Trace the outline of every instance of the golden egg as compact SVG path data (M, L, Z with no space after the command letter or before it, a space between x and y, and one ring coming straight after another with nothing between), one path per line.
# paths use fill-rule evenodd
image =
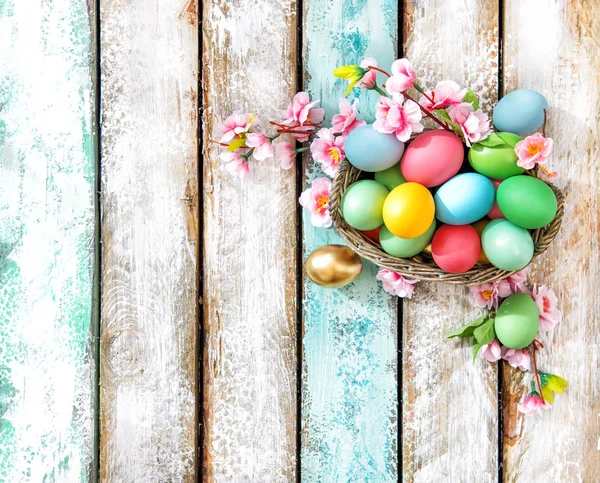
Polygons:
M492 220L480 220L472 224L478 234L480 238L484 228ZM484 252L482 248L478 259L476 263L478 265L482 265L491 264Z
M330 288L338 288L346 285L350 283L358 277L362 270L362 262L359 256L347 247L340 245L325 245L312 252L308 258L305 265L307 275L313 282L319 285Z
M432 257L431 244L430 242L424 249L420 252L430 257Z

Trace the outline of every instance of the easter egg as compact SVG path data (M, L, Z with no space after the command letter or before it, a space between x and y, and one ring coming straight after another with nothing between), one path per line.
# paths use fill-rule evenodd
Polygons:
M462 173L449 180L439 188L435 195L436 216L441 222L452 225L466 225L474 222L482 218L489 212L493 205L495 196L495 190L491 181L483 175L476 173Z
M551 188L544 182L532 176L521 175L509 178L502 182L498 189L497 196L498 205L504 216L515 225L529 229L536 229L548 225L554 218L557 212L557 199Z
M522 174L525 170L517 165L518 158L514 150L515 145L522 139L518 136L510 133L503 132L495 134L505 143L493 146L485 146L479 143L473 144L468 153L469 162L475 171L488 177L492 178L503 179L517 175Z
M385 200L383 207L383 220L386 226L392 234L400 238L410 239L418 237L426 232L430 227L434 219L435 209L434 199L428 189L418 183L408 182L398 186L391 191Z
M362 234L369 239L377 243L381 242L379 241L381 226L371 230L362 231Z
M521 349L526 347L532 343L538 333L539 325L539 313L535 302L529 295L522 293L516 293L506 298L499 307L494 322L494 327L497 337L501 344L510 349Z
M362 171L373 172L383 171L398 163L404 151L404 143L398 140L394 134L381 133L373 129L372 125L367 124L359 127L350 132L347 137L344 144L344 149L346 157L351 164Z
M493 124L499 130L521 135L529 134L539 128L544 123L544 110L548 108L548 103L544 96L535 91L527 89L519 89L504 96L495 107L493 111Z
M488 224L490 220L481 220L471 224L476 231L480 239L484 228ZM481 265L490 264L490 263L482 248L477 262L477 264Z
M499 207L497 201L497 190L502 181L503 180L495 180L493 179L491 180L496 190L496 199L493 205L491 210L487 213L488 218L493 219L504 218L504 216Z
M358 277L362 270L362 262L359 256L349 248L341 245L325 245L312 252L308 258L305 265L307 275L313 282L319 285L330 288L338 288L348 284Z
M394 256L407 258L418 254L429 244L435 231L436 225L435 218L425 233L415 238L407 239L397 237L390 232L384 225L381 229L380 238L380 243L384 251L389 254Z
M522 269L531 261L534 251L534 244L530 233L525 229L517 226L507 220L501 219L491 221L484 229L481 236L482 248L491 264L503 270L513 271Z
M342 216L349 225L359 230L371 230L383 225L383 220L382 213L384 203L389 192L383 185L372 180L361 180L350 185L344 193L341 203Z
M444 225L436 231L433 237L431 245L432 256L435 263L443 270L450 273L463 273L472 268L476 263L479 257L481 249L480 239L475 229L469 225L456 226L450 225Z
M401 162L401 171L407 181L415 182L428 187L439 186L458 173L463 162L464 156L464 149L461 140L454 134L444 130L433 130L418 135L408 146Z
M400 169L400 163L398 163L393 166L385 170L381 171L375 173L375 181L376 181L382 184L391 191L396 187L406 182L406 180L403 176Z

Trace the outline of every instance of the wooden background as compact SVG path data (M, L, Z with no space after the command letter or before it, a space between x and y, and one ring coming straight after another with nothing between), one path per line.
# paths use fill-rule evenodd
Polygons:
M600 2L589 0L212 0L0 0L0 482L267 482L598 481L600 473L599 215ZM403 302L386 294L375 280L376 267L368 263L358 282L338 291L323 290L306 280L301 263L316 247L341 240L332 230L314 229L296 206L297 195L318 172L307 157L293 171L282 171L272 159L256 165L247 183L231 177L219 167L218 124L234 110L254 112L262 119L276 118L297 90L304 89L323 104L330 119L346 86L329 75L334 66L358 62L368 55L386 66L401 55L410 58L424 86L449 78L479 93L488 112L502 94L521 87L539 90L550 102L548 130L556 145L551 163L569 200L562 231L551 249L535 263L529 279L556 289L565 320L546 340L548 357L542 366L567 378L571 387L542 418L524 417L515 410L524 390L520 374L507 366L472 363L470 347L442 340L445 333L477 313L466 302L466 289L421 283L413 299ZM372 121L374 98L361 92L362 116Z

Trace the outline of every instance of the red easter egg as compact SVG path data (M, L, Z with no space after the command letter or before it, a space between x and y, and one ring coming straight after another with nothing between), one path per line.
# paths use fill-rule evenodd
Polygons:
M380 234L381 226L374 229L365 231L361 231L361 233L371 240L377 243L380 243Z
M505 217L500 210L499 206L495 200L491 210L488 212L487 216L491 219L505 218ZM500 184L500 183L505 180L501 180L491 179L492 182L496 190Z
M464 160L464 149L461 140L454 134L444 130L433 130L418 135L407 147L401 162L401 171L406 180L424 185L429 188L443 184L458 173Z
M479 258L481 250L481 244L476 229L469 225L444 225L435 232L431 244L432 256L436 264L445 271L451 273L462 273L474 267Z

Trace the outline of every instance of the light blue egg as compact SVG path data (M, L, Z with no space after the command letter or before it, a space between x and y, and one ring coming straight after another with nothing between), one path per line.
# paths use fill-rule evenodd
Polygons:
M495 198L495 188L490 179L478 173L462 173L450 179L439 188L434 197L436 209L436 218L442 222L451 225L466 225L481 219L489 212L493 205Z
M516 134L522 136L536 131L544 123L544 109L548 109L548 103L543 95L535 91L527 89L519 89L504 96L498 103L493 111L493 123L497 130Z
M400 161L404 151L404 143L398 140L395 135L382 133L375 131L371 125L364 125L352 131L345 140L344 149L347 158L351 164L362 171L371 172L377 172L385 170L393 166Z

